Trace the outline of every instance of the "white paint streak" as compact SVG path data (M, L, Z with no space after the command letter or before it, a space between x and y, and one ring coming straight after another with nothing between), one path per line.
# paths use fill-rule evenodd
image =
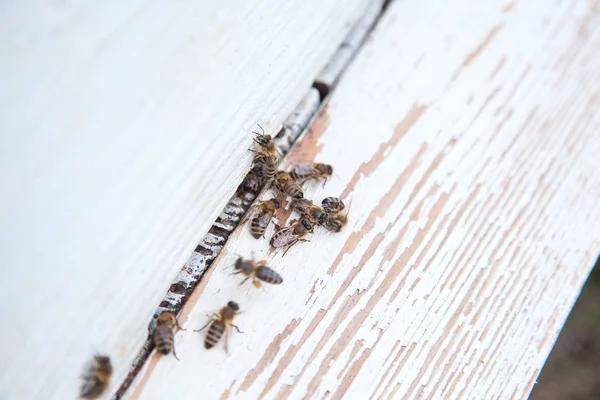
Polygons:
M178 339L181 362L162 358L139 391L143 399L186 398L201 392L206 398L259 398L340 398L460 398L526 398L600 247L600 210L594 205L600 196L597 104L600 30L591 28L587 37L579 35L579 23L593 5L584 0L571 4L548 4L541 14L536 1L522 0L506 13L502 3L428 0L426 2L395 2L339 84L326 110L330 122L322 135L306 136L300 148L323 146L316 159L334 164L337 176L323 189L318 184L306 189L307 196L315 200L347 190L352 203L349 227L337 235L320 231L282 256L268 253L268 241L253 241L245 227L233 233L196 303L188 305L187 329L203 325L206 312L216 311L231 299L239 302L244 312L236 321L245 333L232 336L229 357L219 348L206 352L202 347L203 336L185 332ZM256 290L229 275L236 254L249 255L252 251L284 276L283 286ZM423 112L403 135L400 122L421 106ZM294 329L286 330L293 320L299 321ZM272 342L286 331L278 346ZM504 56L504 65L493 74Z

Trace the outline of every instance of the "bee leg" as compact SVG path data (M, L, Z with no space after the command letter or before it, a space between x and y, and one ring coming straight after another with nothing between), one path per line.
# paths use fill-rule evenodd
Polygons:
M239 285L240 286L242 286L249 278L250 277L246 277Z
M228 355L229 355L228 347L229 339L229 333L227 328L225 331L225 350Z
M184 330L184 331L187 329L182 328L179 323L177 319L175 320L176 324L176 325L179 330Z
M179 359L176 353L175 347L175 343L173 343L173 347L172 351L175 358L179 361Z
M298 239L295 240L289 244L283 253L282 256L283 257L292 246L298 242Z
M205 329L214 321L214 317L210 317L212 318L207 322L207 324L200 329L198 330L194 330L194 332L199 332Z
M244 332L240 330L239 327L233 324L230 325L235 328L238 332L238 333L242 333Z
M212 321L212 320L210 321L204 326L200 329L196 330L193 331L195 332L200 332L208 327L208 326Z

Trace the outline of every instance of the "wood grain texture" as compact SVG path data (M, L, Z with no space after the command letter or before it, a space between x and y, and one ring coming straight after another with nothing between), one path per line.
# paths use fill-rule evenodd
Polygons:
M1 149L0 248L4 265L0 279L0 299L11 327L0 332L0 399L63 399L76 397L83 366L96 351L111 355L115 369L111 391L121 382L147 333L148 322L176 274L224 207L249 168L251 135L257 121L273 134L307 92L315 78L369 4L368 0L304 1L296 4L273 1L231 1L224 4L205 2L151 2L143 0L126 3L112 1L83 6L70 2L18 3L0 6L2 60L0 92Z
M235 232L186 307L181 318L188 331L176 335L180 361L153 355L131 399L202 398L331 399L442 398L459 399L526 398L599 250L600 149L598 103L600 88L600 28L589 21L598 18L592 1L553 2L540 9L537 1L485 2L428 0L423 2L394 2L338 86L326 110L288 156L288 160L313 159L334 164L336 176L323 188L319 185L307 187L306 196L317 201L326 196L342 194L350 205L350 223L339 235L319 231L285 254L270 251L267 240L253 241L246 225ZM244 333L232 332L229 355L221 348L205 351L202 334L191 332L206 323L206 313L216 311L231 299L239 302L243 313L235 320ZM283 286L257 290L230 275L236 255L248 256L253 252L284 276Z

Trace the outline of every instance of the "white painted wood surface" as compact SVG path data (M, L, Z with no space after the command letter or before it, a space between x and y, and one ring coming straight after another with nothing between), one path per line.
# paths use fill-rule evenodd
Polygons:
M111 355L115 369L111 390L119 384L146 336L149 319L178 271L218 215L249 168L251 133L258 121L272 134L307 92L316 76L370 2L366 0L336 0L291 2L255 1L205 2L104 2L94 5L69 2L22 2L0 5L1 32L0 93L0 185L0 250L4 265L0 279L0 294L6 323L0 334L0 399L74 399L79 387L78 375L95 350Z
M323 188L311 185L305 196L318 200L325 196L342 194L351 205L349 227L337 235L320 231L282 256L270 253L267 240L253 241L246 226L237 230L181 314L186 331L175 336L180 359L152 356L129 399L197 398L284 399L398 398L455 399L526 398L599 250L600 149L598 103L600 88L600 24L592 1L547 2L542 9L536 0L483 2L428 0L420 2L394 2L338 86L326 111L290 155L291 159L313 159L334 163L336 176ZM204 335L193 332L230 299L240 302L243 313L236 320L244 334L232 333L229 356L222 348L203 350ZM236 254L248 255L253 251L284 276L283 286L257 290L230 275Z

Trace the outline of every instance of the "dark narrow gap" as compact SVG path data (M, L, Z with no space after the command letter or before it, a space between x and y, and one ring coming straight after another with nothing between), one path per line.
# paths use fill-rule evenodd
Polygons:
M321 102L326 98L329 93L330 89L330 87L324 83L320 82L314 82L313 84L313 88L317 89Z
M192 267L185 265L179 275L186 278L173 282L170 286L165 297L161 302L155 316L163 310L173 311L177 316L226 243L230 235L238 226L254 201L263 189L265 184L256 184L256 171L250 170L209 231L194 251L202 260ZM281 144L280 149L282 156L286 155L290 148L312 124L327 103L328 98L339 80L339 75L331 86L321 82L315 81L312 86L319 92L320 103L314 113L300 131L295 131L284 125L275 138L277 144ZM128 374L111 400L120 400L124 395L150 356L154 348L150 334L150 328L154 319L149 323L149 334L147 338L131 366ZM365 33L365 37L374 29L382 16L384 11L392 0L387 0L370 27ZM360 44L346 66L353 61L354 57L364 43L364 37ZM339 73L343 75L345 67ZM341 47L346 44L342 42Z
M530 396L530 400L600 399L600 254L594 266L582 289L581 293L569 315L563 328L539 376Z

